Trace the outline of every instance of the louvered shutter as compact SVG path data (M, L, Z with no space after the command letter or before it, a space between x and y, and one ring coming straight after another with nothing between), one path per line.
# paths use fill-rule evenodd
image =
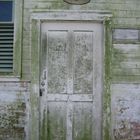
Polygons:
M0 23L0 72L12 72L13 70L13 46L14 30L14 24L12 23Z

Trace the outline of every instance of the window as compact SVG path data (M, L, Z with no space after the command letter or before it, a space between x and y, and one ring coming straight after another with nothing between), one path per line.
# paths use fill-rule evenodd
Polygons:
M6 22L11 22L12 20L12 15L13 11L12 13L13 7L13 2L11 1L0 1L0 12L1 10L0 15L0 21L3 22L1 21Z
M4 75L5 76L9 75L17 77L20 77L21 75L21 55L22 37L22 25L23 7L23 0L0 0L0 77Z
M8 72L9 73L13 72L13 45L14 35L14 31L13 14L13 1L9 0L10 1L4 1L0 0L0 73Z

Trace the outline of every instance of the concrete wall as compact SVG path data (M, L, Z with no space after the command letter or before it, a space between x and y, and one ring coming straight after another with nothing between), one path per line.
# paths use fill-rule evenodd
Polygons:
M140 21L140 0L91 0L91 2L87 4L79 6L67 4L61 0L24 0L23 15L23 29L22 52L22 75L21 79L15 78L1 78L0 81L0 140L21 140L28 139L29 127L30 97L30 93L31 65L30 67L31 61L30 29L30 17L32 9L46 9L50 10L54 9L87 10L109 10L113 15L113 26L112 30L113 34L113 43L111 53L110 55L112 59L110 60L112 65L111 66L111 88L110 92L111 96L111 121L112 131L110 132L112 135L112 140L135 140L140 139L140 86Z

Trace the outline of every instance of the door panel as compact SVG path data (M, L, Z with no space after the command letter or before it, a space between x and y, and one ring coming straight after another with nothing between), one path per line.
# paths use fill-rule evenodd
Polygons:
M82 30L80 31L74 31L74 62L74 94L90 94L94 91L92 89L93 87L93 32L82 31Z
M74 103L73 106L73 140L92 140L92 130L93 132L92 125L92 103L88 103L86 102L82 103L78 102L79 103Z
M48 31L47 36L47 43L48 49L47 58L48 62L47 60L48 76L48 93L66 93L67 87L67 61L68 57L67 50L68 52L67 39L67 32L65 31Z
M49 102L47 108L47 140L66 140L66 103L60 102L62 103L57 102L59 103L53 102Z
M64 22L57 22L59 23L51 22L43 22L41 25L41 29L42 59L42 65L40 76L40 85L42 92L42 96L40 99L40 134L41 140L101 140L101 120L102 113L101 109L102 93L102 44L102 37L101 35L103 30L102 25L98 23Z

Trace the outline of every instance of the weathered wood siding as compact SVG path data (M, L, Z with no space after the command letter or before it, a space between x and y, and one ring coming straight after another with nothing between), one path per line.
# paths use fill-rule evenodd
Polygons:
M113 39L112 60L112 75L113 81L124 82L131 82L131 83L135 82L139 82L140 80L140 43L140 35L139 37L140 30L134 29L115 29L113 35L114 41Z
M22 53L22 76L20 80L31 80L31 49L30 40L31 34L30 21L30 17L33 9L45 9L50 10L54 9L85 10L109 10L113 15L113 42L111 56L112 57L111 62L111 92L110 90L111 98L111 113L112 123L111 121L112 129L112 140L132 140L140 139L140 74L140 0L91 0L91 2L87 4L79 6L71 5L66 3L61 0L24 0L23 10L23 18ZM29 88L30 82L22 82L18 80L14 81L7 78L5 78L9 80L5 80L0 78L0 140L23 140L28 139L28 135L29 131L28 121L30 109L29 99L30 93ZM83 129L82 126L77 126L76 124L75 129L79 130L79 131ZM80 106L75 106L75 116ZM61 104L57 107L61 108L60 111L65 111ZM62 128L65 132L65 125L62 121ZM50 120L56 114L50 114ZM49 137L55 137L54 132L50 132L53 134ZM51 103L47 110L52 108ZM56 119L54 124L59 125ZM54 127L54 125L50 124L50 127ZM80 137L75 134L74 137ZM89 125L86 129L90 129ZM60 117L58 115L58 122ZM77 118L74 118L76 122ZM87 114L89 112L87 109ZM54 129L58 132L56 128ZM65 119L65 116L62 117Z

